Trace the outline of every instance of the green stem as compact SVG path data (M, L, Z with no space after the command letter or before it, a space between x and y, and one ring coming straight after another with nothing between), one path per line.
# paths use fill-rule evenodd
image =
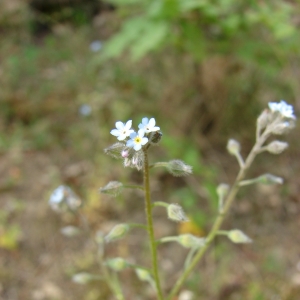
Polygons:
M144 182L145 204L145 208L148 228L148 232L150 244L152 260L152 270L156 288L159 300L163 300L164 299L159 278L158 269L157 252L156 243L154 235L154 231L152 215L152 206L150 194L149 170L148 156L147 149L143 149L144 155L144 165L143 172Z
M161 206L166 208L170 205L168 203L160 201L157 201L153 203L153 206Z
M228 235L228 231L222 230L218 230L217 233L219 235Z
M171 242L176 241L174 242L178 241L178 236L166 236L168 237L164 237L156 241L157 244L159 244L167 242Z
M124 188L128 188L137 189L144 190L144 188L143 187L138 185L124 184L123 186Z
M168 163L166 162L156 162L156 163L149 165L149 168L166 167L168 166Z
M167 298L167 300L172 300L178 292L180 288L184 282L188 277L192 271L194 269L209 247L217 234L222 224L224 219L228 212L233 202L240 187L239 183L245 176L248 169L252 163L254 159L259 152L259 150L269 135L269 132L266 130L262 136L257 140L254 146L248 156L243 166L240 170L232 187L229 192L228 196L226 198L225 204L222 211L218 215L206 239L206 243L195 255L192 260L190 264L184 271L178 279L174 285L173 288Z
M125 299L123 295L122 290L117 273L115 272L113 272L113 275L111 277L113 283L111 283L113 286L116 298L119 300L125 300Z

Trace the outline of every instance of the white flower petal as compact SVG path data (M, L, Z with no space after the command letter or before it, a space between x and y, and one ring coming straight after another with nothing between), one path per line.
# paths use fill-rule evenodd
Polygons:
M132 120L130 120L126 122L125 129L129 130L131 128L132 124Z
M124 127L124 123L120 122L122 121L117 121L115 124L115 125L118 130L122 130Z
M129 134L131 135L129 135L131 139L134 139L137 135L137 133L133 131L133 132Z
M110 131L111 134L115 136L119 136L120 135L119 130L115 129L114 129Z
M142 123L143 125L147 125L148 123L148 118L146 117L142 119Z
M126 144L127 147L134 147L134 141L132 140L128 140Z
M141 138L144 136L145 132L143 129L140 129L138 132L138 136Z
M156 122L154 118L151 118L148 124L149 127L154 127Z
M144 137L143 136L141 143L143 145L144 145L148 142L148 138Z
M117 139L120 141L125 139L127 136L126 134L120 134Z
M140 144L135 144L134 146L134 150L139 151L141 149L142 145Z

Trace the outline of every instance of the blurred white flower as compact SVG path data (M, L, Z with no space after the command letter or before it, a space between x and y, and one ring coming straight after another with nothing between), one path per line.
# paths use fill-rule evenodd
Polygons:
M58 212L70 209L71 210L76 210L81 204L81 199L74 193L70 187L62 185L59 186L59 187L54 190L50 196L49 200L49 204L51 208L55 211L59 211Z
M288 104L283 100L281 100L281 101L277 103L278 102L269 102L269 107L272 112L279 112L283 117L292 119L296 119L295 114L294 116L293 106Z

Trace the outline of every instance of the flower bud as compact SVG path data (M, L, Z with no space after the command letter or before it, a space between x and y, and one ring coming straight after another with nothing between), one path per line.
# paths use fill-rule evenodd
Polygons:
M118 142L109 147L104 149L104 152L108 155L114 158L118 159L122 159L122 152L126 147L124 143Z
M178 243L180 243L183 247L188 248L198 248L204 246L205 242L205 238L199 238L191 234L181 234L183 235L179 235L177 239Z
M72 281L79 284L86 284L93 280L94 278L95 277L91 274L84 272L80 273L78 273L74 275L73 274Z
M232 230L230 230L227 235L230 240L234 243L251 243L252 241L251 239L240 230L236 229Z
M266 147L267 151L273 154L279 154L283 152L288 146L288 143L280 141L274 141L272 142Z
M135 271L138 277L141 281L145 281L152 282L153 280L150 273L146 270L141 268L136 268Z
M129 155L129 150L122 150L121 154L122 158L127 158Z
M216 191L217 191L218 196L219 212L222 212L223 210L223 208L224 200L228 193L229 189L230 188L228 184L225 184L223 183L218 186Z
M166 166L168 170L173 176L177 177L186 176L192 174L192 167L184 163L183 161L179 160L172 160L168 162Z
M188 290L184 290L182 291L181 291L178 297L178 300L191 300L195 299L195 297L194 293Z
M177 204L170 204L169 206L168 204L167 210L168 218L174 221L181 222L185 222L189 221L184 212L181 206Z
M141 170L143 168L144 156L143 151L139 150L141 151L133 151L135 152L132 156L128 157L125 157L124 162L124 166L127 167L136 168L137 170Z
M227 149L230 154L236 156L240 153L240 143L237 141L233 139L230 139L227 144Z
M280 177L275 176L271 174L264 174L262 175L257 178L257 182L268 185L277 184L281 184L283 183L283 179Z
M80 230L80 229L74 226L66 226L61 229L61 233L65 236L69 237L73 237L79 235L81 231Z
M123 184L121 182L115 181L111 181L105 186L99 189L100 193L107 194L108 194L115 197L119 195L121 192L123 188Z
M260 115L257 120L257 124L258 128L262 130L263 129L267 126L270 121L271 115L270 113L266 108Z
M124 223L125 224L119 224L113 227L113 228L105 237L105 241L108 243L115 240L123 238L128 231L129 231L130 227L129 225Z
M295 121L291 120L289 121L285 121L275 125L271 127L271 132L276 135L280 135L284 134L288 132L293 128L295 127Z
M230 186L227 184L223 183L221 184L217 187L217 191L216 189L219 199L221 198L223 199L227 196Z
M106 265L112 269L112 270L117 271L121 271L125 269L128 265L128 263L122 258L113 258L115 259L110 259L106 261Z
M149 136L149 142L153 144L155 144L159 143L161 139L163 134L162 133L161 131L154 131L156 132L151 132Z

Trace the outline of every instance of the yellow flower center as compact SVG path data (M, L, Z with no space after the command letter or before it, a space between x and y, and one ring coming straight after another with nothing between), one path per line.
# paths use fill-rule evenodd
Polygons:
M140 143L141 142L141 138L140 137L136 137L135 140L136 143Z

